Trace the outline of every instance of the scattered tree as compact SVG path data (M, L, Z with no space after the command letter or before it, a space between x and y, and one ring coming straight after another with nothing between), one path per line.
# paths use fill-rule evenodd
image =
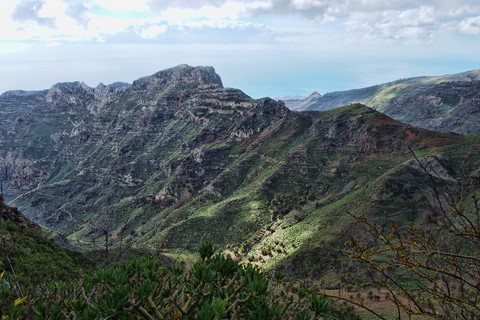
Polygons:
M420 159L412 152L422 170L431 182L434 199L424 223L403 223L392 222L381 224L376 223L364 215L353 215L359 225L363 226L363 232L357 234L357 238L352 237L347 246L349 256L366 267L375 286L385 289L390 293L385 297L396 304L398 318L415 315L443 319L480 319L480 208L478 190L467 187L464 178L454 185L442 179L428 159Z

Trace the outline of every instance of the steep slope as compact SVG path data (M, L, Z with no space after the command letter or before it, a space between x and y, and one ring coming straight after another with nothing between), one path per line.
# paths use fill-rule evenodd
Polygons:
M239 90L223 88L220 78L211 67L191 67L183 65L138 80L128 86L99 86L93 89L79 82L57 84L46 92L36 93L38 101L29 103L24 96L13 93L4 94L2 98L14 96L18 105L28 105L21 117L14 114L8 116L23 119L7 123L1 139L3 146L0 157L7 186L8 199L27 212L32 219L68 233L84 224L88 225L87 229L94 237L103 228L113 229L128 218L133 225L145 222L149 216L158 214L161 209L187 202L228 166L243 151L234 147L288 114L288 108L270 99L253 100ZM3 102L5 112L19 108Z
M231 166L215 179L209 187L187 204L176 208L160 219L152 219L152 225L145 227L145 242L155 246L171 249L185 247L191 250L202 240L210 240L225 246L228 252L236 257L268 267L278 266L302 278L309 275L328 276L328 272L338 271L341 259L340 250L352 227L352 220L347 212L403 221L410 221L412 204L421 212L429 208L432 191L429 178L415 162L410 147L435 166L437 172L444 172L440 178L454 185L458 182L463 170L474 176L479 164L478 153L480 145L477 139L472 140L458 135L436 133L408 126L361 105L354 105L322 113L291 113L283 120L246 142L245 153ZM462 159L466 152L469 156L467 164Z
M10 207L4 204L3 200L0 196L0 271L6 270L11 275L14 271L19 278L22 286L36 285L48 283L49 280L71 279L77 275L84 269L90 266L90 263L78 253L66 250L58 245L51 239L46 238L41 228L27 219L24 215L15 208Z
M394 118L412 125L438 131L448 131L479 135L480 131L479 121L480 91L480 71L471 71L463 73L434 77L421 77L401 80L361 89L329 93L322 96L316 93L302 100L294 101L289 101L289 108L300 111L309 110L326 110L352 103L362 103Z
M183 65L141 79L130 85L88 87L81 83L58 84L49 90L36 93L37 100L31 102L21 95L14 96L19 105L25 105L24 110L3 102L4 110L18 110L18 115L3 111L11 117L21 117L24 121L8 123L1 139L0 157L3 168L6 192L10 200L36 220L66 234L74 244L90 248L93 241L108 230L113 241L130 243L135 247L158 249L181 253L193 250L202 242L210 240L237 258L261 264L267 268L278 267L298 276L315 275L329 278L329 272L338 267L338 249L352 227L349 210L385 219L409 220L413 201L419 210L427 209L432 190L427 178L415 164L410 148L427 158L443 175L437 178L455 185L463 172L471 175L474 183L479 166L480 140L447 133L436 133L407 125L359 104L323 112L291 112L281 103L267 98L254 100L238 90L223 88L220 78L211 67L191 67Z

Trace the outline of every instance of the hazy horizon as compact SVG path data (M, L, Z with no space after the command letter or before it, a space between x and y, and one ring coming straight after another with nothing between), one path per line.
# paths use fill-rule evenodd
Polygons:
M359 88L404 78L457 73L480 68L480 57L474 54L480 48L480 5L471 0L386 1L364 0L355 3L345 0L269 0L247 1L235 0L169 1L147 0L133 1L109 0L21 0L0 3L0 17L2 24L0 31L0 93L10 90L34 90L47 89L57 82L82 81L91 86L119 81L128 82L180 64L213 66L221 77L225 86L241 89L252 97L307 95L314 91L322 93Z

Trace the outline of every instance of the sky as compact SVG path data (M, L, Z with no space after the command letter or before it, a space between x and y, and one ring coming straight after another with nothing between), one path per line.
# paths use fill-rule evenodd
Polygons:
M307 95L314 91L322 93L363 87L403 78L426 75L440 75L480 69L480 1L476 0L238 0L43 0L0 0L0 92L17 89L30 90L47 89L57 82L82 81L91 86L119 81L128 82L180 64L213 66L222 78L224 86L238 88L255 98Z

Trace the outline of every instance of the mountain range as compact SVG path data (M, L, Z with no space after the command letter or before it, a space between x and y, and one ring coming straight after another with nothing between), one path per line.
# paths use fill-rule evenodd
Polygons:
M326 110L353 103L362 103L397 120L416 126L436 131L450 131L465 134L480 135L480 69L456 74L433 77L420 77L404 79L360 89L327 93L322 95L316 91L309 96L302 98L289 98L284 101L290 109L298 111L315 110Z
M212 67L195 67L180 65L137 80L131 84L119 83L92 88L80 82L60 83L44 91L11 91L0 95L0 174L4 196L8 203L17 207L34 221L63 235L78 249L88 250L108 231L113 245L128 241L133 247L167 252L172 255L189 255L201 242L210 241L237 259L284 271L294 277L317 276L330 283L352 281L340 274L351 274L350 266L343 264L339 251L355 225L350 213L364 214L381 221L395 220L422 223L422 212L428 210L434 194L428 175L416 161L415 156L428 163L437 181L459 187L466 175L474 187L480 183L480 140L475 137L445 132L434 132L401 122L375 110L391 110L356 103L326 111L291 112L283 102L268 98L253 99L238 89L224 88L220 77ZM477 83L462 80L458 85L451 81L425 85L425 90L439 91L449 83L448 92L457 97ZM408 92L414 92L415 83L431 83L427 80L415 79L397 83L411 83ZM413 108L409 108L406 117L412 117ZM339 97L335 101L356 100ZM447 126L440 131L453 131Z

